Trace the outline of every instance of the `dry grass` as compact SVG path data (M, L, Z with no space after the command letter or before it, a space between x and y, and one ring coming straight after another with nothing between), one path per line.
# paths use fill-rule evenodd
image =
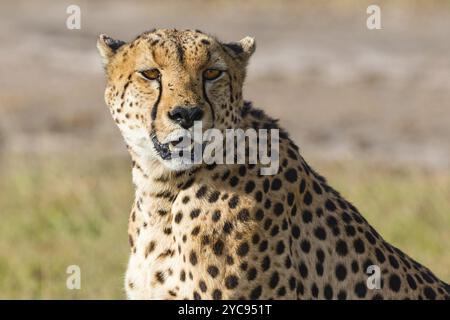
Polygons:
M126 265L128 252L126 231L128 215L133 193L129 173L129 161L125 159L91 159L75 157L62 160L42 159L8 161L2 167L0 178L0 298L38 298L87 299L124 298L122 280ZM314 166L328 178L329 182L355 203L370 222L380 231L383 236L435 271L443 279L450 281L450 254L448 250L450 221L450 174L430 174L418 171L413 172L384 170L366 165L353 164ZM66 267L73 264L80 265L82 274L81 290L66 290Z

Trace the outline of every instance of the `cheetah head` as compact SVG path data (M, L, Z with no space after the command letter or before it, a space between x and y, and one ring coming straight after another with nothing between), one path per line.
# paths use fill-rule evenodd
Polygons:
M254 38L246 37L237 42L223 43L211 36L198 31L190 30L180 31L173 29L161 29L143 33L130 43L112 39L104 34L99 37L97 44L106 72L107 84L105 92L105 100L130 150L140 156L157 160L170 170L185 170L193 166L192 162L172 157L172 150L179 144L186 132L193 131L194 121L201 121L203 131L212 128L222 130L239 127L241 109L243 105L242 92L246 66L255 48Z

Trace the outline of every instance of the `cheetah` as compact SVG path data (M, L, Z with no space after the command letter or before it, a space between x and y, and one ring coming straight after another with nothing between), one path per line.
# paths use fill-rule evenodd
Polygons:
M132 161L132 178L135 189L135 198L129 219L128 234L131 251L125 278L125 289L128 299L450 299L450 286L437 278L432 272L383 239L364 218L354 206L336 191L305 161L296 145L274 119L244 100L242 92L248 62L255 49L255 40L248 36L237 42L223 43L213 36L197 30L156 29L143 33L128 43L100 34L97 43L106 74L105 102L124 139ZM229 128L279 129L279 169L274 175L262 175L261 164L191 164L186 164L170 156L170 149L180 141L173 133L182 127L189 130L195 121L201 121L205 128L215 128L223 131ZM379 266L379 287L371 288L368 284L370 266Z

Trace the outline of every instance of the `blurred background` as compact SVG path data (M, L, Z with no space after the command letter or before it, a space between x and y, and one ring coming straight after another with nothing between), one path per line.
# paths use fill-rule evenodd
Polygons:
M128 41L143 31L156 27L196 28L215 35L225 41L235 41L249 34L257 39L257 50L250 64L245 91L246 98L279 119L300 147L305 158L335 187L358 207L368 220L386 239L429 267L442 279L450 281L450 1L346 1L270 1L266 0L234 1L41 1L2 0L0 7L0 298L76 299L81 298L124 298L122 284L128 256L127 221L133 197L129 159L121 137L103 101L105 80L95 46L97 36L102 33ZM366 9L371 3L381 6L382 30L368 30ZM66 267L77 264L81 269L81 290L66 289ZM66 29L67 7L73 3L81 7L81 30Z

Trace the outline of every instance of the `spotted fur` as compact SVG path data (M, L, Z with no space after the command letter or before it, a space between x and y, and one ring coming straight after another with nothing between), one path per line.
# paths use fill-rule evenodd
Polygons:
M132 175L135 186L135 199L129 221L129 238L131 253L126 278L127 297L135 299L441 299L450 297L450 288L430 271L384 240L361 215L355 207L327 184L326 180L314 171L301 156L298 148L282 129L280 136L280 167L277 175L262 176L259 165L202 165L183 167L162 158L154 146L155 141L164 141L179 127L166 115L177 106L199 106L204 111L203 120L205 128L279 128L276 121L243 100L242 93L246 65L255 47L253 39L247 37L236 43L222 43L212 36L193 30L182 31L165 29L145 32L128 44L102 35L98 41L98 47L104 62L107 78L105 97L113 118L122 132L133 161ZM379 265L381 269L381 290L371 290L365 285L369 275L365 272L370 265ZM223 75L212 83L205 83L201 72L210 67L223 69ZM140 76L139 71L157 67L161 75L158 80L150 81Z

